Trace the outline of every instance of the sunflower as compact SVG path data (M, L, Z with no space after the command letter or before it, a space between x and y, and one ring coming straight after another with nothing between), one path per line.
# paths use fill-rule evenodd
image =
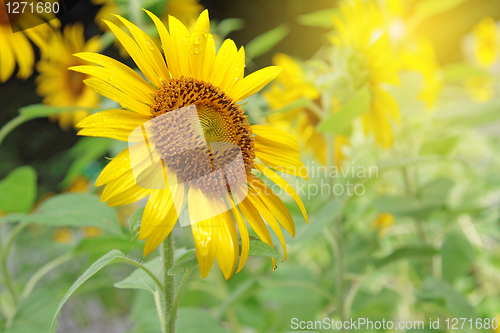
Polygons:
M233 41L227 39L216 54L207 9L200 14L192 33L176 17L169 17L169 30L154 14L146 11L157 27L165 57L150 37L126 19L116 16L130 32L134 39L111 22L105 21L134 61L146 79L127 66L107 56L88 52L75 55L97 66L75 66L72 70L93 76L84 82L100 93L119 102L124 109L101 111L79 122L79 135L115 138L124 141L134 141L134 130L144 131L150 123L156 130L149 138L147 148L153 150L136 149L140 144L131 145L115 157L102 171L96 182L97 186L105 185L101 198L111 206L125 205L149 196L143 215L138 239L146 239L144 249L145 256L158 247L170 233L179 217L179 208L186 204L194 240L201 276L207 276L215 258L226 279L231 277L236 267L239 255L238 228L242 244L238 272L245 265L249 251L249 236L244 218L262 240L272 246L272 240L265 222L273 229L281 243L286 257L286 246L281 225L293 236L295 232L293 219L278 195L259 178L252 174L252 170L258 170L294 199L307 220L305 208L297 194L275 170L307 178L307 173L300 159L300 149L297 139L286 132L259 125L250 126L238 102L259 91L279 74L280 67L268 67L244 77L245 55L243 47L238 51ZM162 177L163 187L139 186L138 179L154 178L154 172L167 176L168 185ZM224 163L224 169L218 164L233 153L235 147L243 163L234 166ZM191 150L178 150L185 142L209 142ZM187 116L182 109L195 113L195 119ZM203 159L208 159L209 170L204 169ZM183 126L173 126L176 120Z
M73 53L86 51L93 52L100 50L101 44L99 37L95 37L85 42L82 24L78 23L72 25L65 25L63 33L56 31L48 42L48 51L42 53L42 58L37 65L39 75L36 79L37 87L37 91L43 98L43 103L49 105L61 107L75 107L94 108L99 105L99 95L90 88L84 85L82 81L87 75L68 70L68 67L72 66L83 65L85 62L73 56ZM50 119L58 119L60 125L62 129L66 130L75 125L89 114L89 110L81 110L73 112L64 112Z
M327 165L327 138L321 133L316 128L321 119L312 109L306 106L293 107L294 103L303 100L310 100L311 103L320 103L320 93L311 80L307 78L301 66L298 62L288 55L279 53L273 57L273 64L282 68L283 70L267 91L263 92L263 96L267 101L275 113L271 112L267 119L270 124L284 130L295 134L304 145L304 150L311 152L317 161L323 165ZM349 138L344 135L336 135L333 140L334 150L333 162L339 168L347 158L344 152L344 147L350 145ZM284 112L278 110L282 109L288 109Z
M341 54L346 54L345 67L354 77L354 89L358 89L365 84L369 87L371 94L371 107L362 116L363 125L367 134L373 133L376 142L384 148L391 147L394 141L394 133L392 124L401 125L401 119L399 107L394 97L383 88L383 84L397 85L400 83L398 75L399 63L390 42L388 32L384 28L382 12L373 3L360 0L350 0L341 3L340 8L341 15L332 17L336 32L331 40Z
M473 29L474 43L474 53L477 61L480 66L487 68L495 63L500 53L500 35L496 23L492 17L484 17L482 21L475 25Z
M49 14L34 14L28 11L18 14L7 14L7 9L3 1L0 1L0 82L4 82L11 77L17 64L18 68L17 78L25 79L32 75L35 60L35 56L33 48L29 40L35 43L39 48L44 49L46 46L46 41L52 30L50 25L44 23L50 20L50 24L58 27L59 21ZM35 1L28 1L27 7Z

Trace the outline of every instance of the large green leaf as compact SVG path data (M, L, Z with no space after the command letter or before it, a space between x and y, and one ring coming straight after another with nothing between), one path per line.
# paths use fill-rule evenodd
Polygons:
M288 34L290 30L287 25L281 25L256 37L247 44L245 48L245 52L247 60L250 60L264 54L269 51L281 41Z
M17 221L21 222L36 223L56 227L69 227L94 226L116 234L122 234L121 228L118 222L115 209L107 206L103 203L101 203L98 197L90 194L85 194L69 193L67 194L61 194L50 198L43 202L32 215L22 214L13 214L0 218L0 222L12 222Z
M358 90L352 98L337 112L332 114L318 125L318 131L324 133L328 133L336 135L339 134L344 134L353 120L368 110L371 102L371 94L368 86L364 86Z
M133 259L126 256L121 252L117 250L113 250L103 256L91 265L77 280L70 288L58 305L57 309L53 318L51 328L51 332L53 331L54 325L62 307L72 294L84 283L103 268L108 265L115 263L124 263L138 267L149 273L148 276L153 279L154 275L149 275L153 274L143 265Z
M154 292L156 288L155 283L151 277L147 275L144 271L140 269L136 269L133 273L123 280L114 284L115 288L126 289L142 289ZM158 257L145 264L146 268L147 268L154 274L159 275L161 267L161 261L159 257Z
M420 291L418 292L417 297L422 301L435 301L444 302L445 307L454 317L461 318L475 318L476 316L474 309L467 300L464 295L453 289L452 286L443 280L431 277L426 278Z
M29 212L35 201L37 189L37 175L35 170L29 166L24 166L15 169L7 175L4 179L0 181L0 210L8 213L15 212L25 213Z
M80 241L74 250L75 254L83 254L102 255L114 249L119 250L123 252L128 252L135 249L141 249L144 244L136 240L132 240L118 236L110 235L106 235L98 237L85 238Z
M177 332L188 333L227 333L228 331L221 326L217 321L208 314L201 309L197 309L179 308L178 312L177 327Z
M474 260L474 254L472 246L463 234L458 232L448 235L441 248L442 261L441 262L443 279L451 283L461 276L468 272L469 269Z
M376 265L380 267L381 266L403 259L418 257L431 257L437 254L439 254L439 250L431 246L408 246L400 248L395 250L389 255L385 257L376 260Z
M251 237L250 238L250 243L249 256L253 256L270 257L278 260L282 260L281 259L273 247L257 238Z
M58 303L57 299L50 290L42 289L38 289L29 295L26 299L22 300L18 307L12 325L4 333L24 333L49 332L51 325L51 319L54 312L57 308Z

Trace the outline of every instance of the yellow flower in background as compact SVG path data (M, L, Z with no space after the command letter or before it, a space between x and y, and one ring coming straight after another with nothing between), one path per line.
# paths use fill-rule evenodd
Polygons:
M494 97L495 93L494 87L495 81L492 77L485 76L483 77L472 78L465 81L465 87L472 99L474 101L479 103L489 101Z
M272 110L267 119L270 125L280 128L297 136L303 145L305 151L312 152L313 156L317 160L323 165L327 164L327 141L323 134L317 131L316 127L320 121L320 116L316 114L314 110L306 106L293 107L293 104L303 100L309 100L313 103L319 103L320 93L313 83L308 81L300 64L291 57L287 55L279 53L273 57L273 64L282 68L283 70L268 90L263 92L263 95L269 104ZM337 135L334 139L334 152L333 161L336 166L340 167L345 160L344 147L350 145L348 137L344 135ZM280 112L282 108L289 108L286 112Z
M194 27L197 18L204 8L200 3L199 5L199 0L167 0L165 9L164 13L161 17L162 21L168 22L168 16L172 16L175 17L184 24L188 28Z
M74 238L74 236L70 228L62 227L60 228L56 228L53 232L53 239L56 243L67 244L73 242Z
M88 117L79 123L79 135L106 137L127 141L133 130L158 117L185 106L195 105L203 134L166 138L169 127L161 127L152 143L158 147L151 152L161 158L147 170L158 170L163 174L173 174L178 185L174 192L168 189L149 189L138 186L133 173L130 150L126 149L119 154L104 168L96 182L97 186L106 185L100 198L111 206L125 205L149 196L143 215L138 239L146 239L144 255L148 254L160 245L169 234L178 220L177 201L184 202L184 193L187 193L187 203L201 276L206 277L215 258L226 279L230 278L235 270L239 255L238 228L242 244L238 271L242 269L248 257L249 236L243 217L263 241L272 245L272 240L265 223L269 225L278 236L286 256L286 247L281 225L293 236L295 232L293 219L280 198L261 180L250 172L256 168L278 185L296 201L307 220L305 209L298 195L274 169L307 178L305 167L300 160L300 149L297 139L288 133L265 126L249 125L241 108L236 103L258 92L279 74L280 67L268 67L244 77L245 55L243 47L238 51L232 40L226 40L216 54L214 38L210 32L209 12L205 10L199 17L192 33L175 17L169 17L169 31L155 15L146 11L158 29L165 57L150 37L126 19L117 16L132 34L134 39L111 22L106 23L130 55L146 79L127 66L106 56L90 52L76 54L80 58L97 66L75 66L72 70L94 76L84 82L100 93L119 102L124 109L103 111ZM182 181L193 177L199 160L193 157L193 164L180 168L163 163L166 151L178 142L201 139L201 135L210 143L232 144L238 147L243 158L248 194L244 199L239 196L241 188L232 189L230 197L222 193L229 184L195 183L185 189ZM231 206L229 211L204 219L207 213L226 204ZM146 152L141 163L150 163ZM214 146L209 146L210 153L216 153Z
M377 217L372 223L372 229L378 231L378 236L381 237L385 235L386 230L394 224L394 217L392 214L384 212L385 213L380 213Z
M84 85L82 81L88 77L83 74L68 70L69 66L81 65L86 63L72 55L76 52L95 52L101 49L100 37L95 37L85 42L82 24L77 23L73 25L65 25L63 33L59 32L55 33L47 42L48 47L48 51L42 53L42 59L37 65L37 70L40 73L36 80L37 86L37 91L43 98L43 103L49 105L61 107L77 107L94 108L99 105L99 96L90 88ZM62 129L66 130L73 126L89 114L88 110L79 110L81 111L64 112L50 119L58 119L60 125Z
M495 330L494 328L494 332L496 333L500 333L500 324ZM500 322L500 314L499 314L495 317L497 320L497 322Z
M89 226L91 227L85 227L81 228L83 232L83 236L86 238L91 238L98 237L102 235L103 235L103 231L101 228L95 227Z
M489 67L496 62L500 51L500 35L495 21L490 17L484 17L481 22L475 25L473 29L474 43L474 53L478 64L484 67Z
M7 9L3 1L0 1L0 82L4 82L11 77L17 64L18 68L17 78L25 79L32 75L35 61L34 51L32 46L30 40L42 49L46 48L46 41L48 37L52 32L52 27L48 24L43 19L49 20L54 19L49 23L56 27L60 22L50 15L46 14L34 14L28 11L19 14L7 15ZM12 27L22 31L13 32ZM28 4L37 3L32 0Z
M371 94L371 105L368 111L362 115L362 119L366 134L373 134L377 143L384 148L392 147L394 140L394 136L392 124L401 125L401 118L398 104L392 95L382 88L382 84L398 85L400 81L398 76L399 62L395 55L385 28L382 14L372 1L368 2L360 0L349 0L341 3L340 8L341 16L334 16L333 21L336 31L336 35L332 37L333 44L339 49L351 50L356 54L345 61L349 68L339 70L347 70L355 75L355 88L358 89L365 84L369 87Z
M402 42L402 47L400 51L400 56L402 68L411 71L416 71L422 75L423 83L422 89L417 97L425 102L427 108L430 109L435 106L438 97L442 90L444 82L441 73L441 68L437 61L434 47L430 40L423 38L413 39L409 39Z

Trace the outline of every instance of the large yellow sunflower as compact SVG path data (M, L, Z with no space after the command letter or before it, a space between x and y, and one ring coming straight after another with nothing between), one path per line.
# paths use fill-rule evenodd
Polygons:
M58 22L53 15L43 13L41 14L34 14L27 10L19 14L7 14L7 9L3 1L0 2L0 82L4 82L10 78L14 71L17 63L18 67L17 78L26 79L32 74L35 61L35 57L32 45L29 40L33 41L39 48L44 49L46 46L46 41L52 30L51 25L44 23L48 21L54 26L58 26ZM32 0L27 2L27 8L32 3L37 3Z
M474 54L479 65L483 67L487 68L494 64L500 55L500 35L499 30L493 18L489 17L485 17L479 23L475 25L473 30L474 42Z
M313 82L307 78L300 64L291 57L285 54L280 53L273 56L273 64L282 68L283 70L268 90L263 93L263 95L271 107L272 111L277 111L283 109L288 109L284 112L271 112L267 119L269 124L289 132L297 136L304 146L304 150L311 152L316 160L323 165L327 165L327 138L321 133L316 128L321 119L310 107L305 106L293 107L294 103L303 100L309 100L313 103L320 103L320 92L315 86ZM334 150L333 163L340 168L347 157L344 152L345 146L349 146L350 142L348 137L344 135L336 135L333 139Z
M97 53L78 53L77 57L96 64L96 66L77 66L70 69L93 76L84 82L102 94L119 102L124 109L103 111L88 117L79 123L79 135L108 137L126 141L134 140L134 129L142 130L153 121L156 130L148 145L152 152L139 151L145 156L138 160L132 145L117 156L105 167L96 182L97 186L106 185L100 198L111 206L124 205L149 196L143 215L139 235L140 240L145 238L144 256L157 248L170 233L178 219L180 206L187 205L201 276L206 277L215 258L226 279L230 278L235 270L239 255L238 228L242 245L238 272L245 265L249 251L249 235L243 217L263 241L273 245L266 223L272 228L280 240L286 257L286 248L281 225L293 236L295 232L293 219L280 198L261 180L250 172L256 168L296 201L307 221L305 209L296 192L272 169L307 178L307 173L301 160L298 141L288 133L265 126L250 126L241 108L236 103L259 91L279 74L280 67L268 67L244 77L245 55L243 47L238 51L232 40L226 40L216 55L214 37L209 33L210 25L208 11L204 10L199 17L192 33L176 18L169 16L169 29L153 14L146 11L157 26L165 58L151 38L126 19L116 16L127 28L134 39L111 22L106 23L130 55L146 79L118 61ZM183 142L200 141L208 142L209 169L206 175L221 174L221 169L215 164L225 157L224 146L237 147L242 157L243 181L230 165L226 165L222 182L198 181L198 173L203 166L203 155L197 155L200 150L182 151L170 156ZM199 120L198 125L183 117L177 119L184 127L184 135L177 137L165 117L178 115L177 109L193 109L194 105ZM155 189L139 186L136 180L154 170L174 175L164 187ZM134 177L137 167L143 170L138 178ZM185 185L189 179L194 179L189 187Z
M90 88L84 85L82 80L87 79L87 75L68 70L68 67L73 66L82 65L86 63L72 55L77 52L96 52L100 50L101 44L99 37L97 36L85 42L82 24L78 23L72 25L65 25L63 33L57 30L47 42L48 48L46 52L42 52L42 58L37 65L37 69L40 74L36 79L37 87L37 91L43 98L43 103L49 105L61 107L75 107L96 108L99 104L99 95ZM64 112L53 117L58 120L62 129L66 130L75 125L89 114L89 110L81 110L72 112Z
M385 148L393 146L394 136L392 124L400 125L401 119L399 107L394 97L383 88L382 84L396 85L400 83L398 75L399 63L390 42L388 32L384 27L382 14L373 2L367 2L360 0L348 0L341 3L340 8L341 15L333 17L333 22L337 33L332 39L333 44L338 48L346 49L346 54L357 54L346 63L353 68L347 69L355 72L357 83L361 86L353 88L360 88L363 84L367 84L371 93L371 105L368 111L362 115L363 124L367 134L372 133L377 143Z

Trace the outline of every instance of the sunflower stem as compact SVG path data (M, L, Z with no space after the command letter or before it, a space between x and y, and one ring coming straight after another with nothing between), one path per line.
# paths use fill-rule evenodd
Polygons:
M11 120L3 126L0 130L0 144L1 144L6 136L14 129L30 119L27 118L22 115L19 115Z
M175 298L172 309L170 313L169 321L167 325L169 327L171 327L173 333L175 332L175 322L177 315L177 309L180 303L182 293L189 279L189 278L195 267L194 267L186 271L180 284L176 295Z
M174 276L168 274L168 272L173 265L174 261L174 257L173 236L171 232L162 244L161 247L161 257L163 276L163 293L164 324L166 328L165 331L167 333L175 333L175 315L173 310L174 300Z

